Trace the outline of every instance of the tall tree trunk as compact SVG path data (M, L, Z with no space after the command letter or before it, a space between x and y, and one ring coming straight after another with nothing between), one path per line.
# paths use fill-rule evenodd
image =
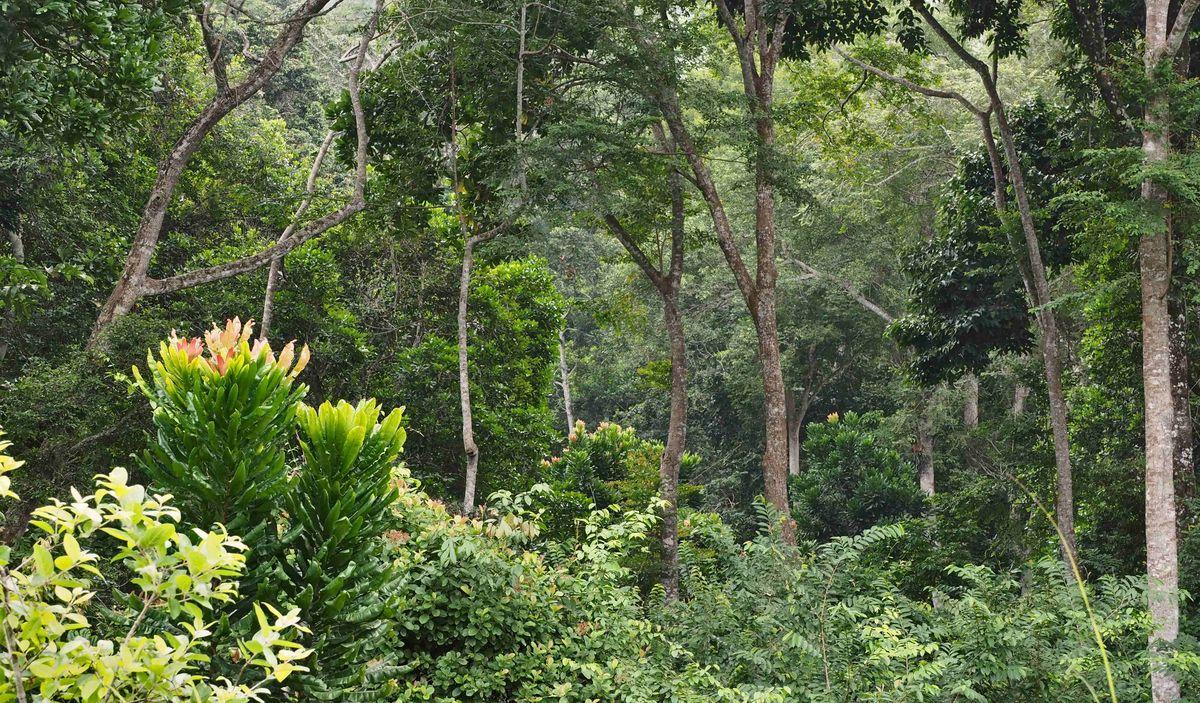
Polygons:
M977 376L973 374L968 374L963 381L963 394L964 398L963 419L964 427L968 430L972 430L977 428L979 423L979 384Z
M1191 405L1191 388L1190 365L1188 354L1188 315L1186 299L1181 295L1171 296L1170 305L1172 312L1172 384L1174 415L1173 435L1175 439L1174 457L1179 535L1190 520L1189 511L1190 502L1196 496L1196 477L1194 460L1195 428Z
M774 127L772 112L775 67L781 55L789 11L781 9L773 23L766 20L760 0L748 0L740 5L744 22L734 17L727 0L716 0L719 17L736 47L747 107L754 125L755 157L755 268L753 276L746 264L717 186L683 119L676 87L677 78L673 62L665 80L654 84L647 96L657 104L676 144L690 165L695 183L710 211L720 248L733 275L756 328L764 397L764 447L762 461L764 496L781 518L781 537L786 543L795 544L795 527L787 496L787 418L775 299L777 282L775 216L773 185ZM660 53L645 35L635 34L637 42L654 54Z
M466 461L465 482L462 509L463 514L471 514L474 510L479 457L479 451L474 438L468 355L468 302L473 262L474 237L468 236L465 241L461 268L459 298L457 318L459 391L462 423L462 437Z
M1076 552L1073 483L1073 475L1069 446L1069 431L1068 412L1063 383L1064 348L1055 312L1049 307L1052 300L1047 276L1040 250L1040 246L1014 138L995 84L987 81L992 99L1008 165L1008 176L1014 192L1027 250L1027 265L1032 275L1032 291L1035 295L1032 301L1036 308L1035 318L1039 327L1039 340L1043 358L1049 404L1049 413L1056 468L1056 521L1064 541L1062 550L1073 556Z
M790 476L798 476L800 472L800 433L801 426L795 398L795 394L792 388L788 387L785 391L785 400L787 411L788 433L788 472Z
M677 600L679 596L678 513L678 483L686 441L687 405L687 361L685 337L682 318L677 302L676 295L664 296L664 319L670 345L671 373L670 416L666 441L660 463L660 490L662 498L668 505L664 512L661 534L661 540L664 556L662 581L667 602Z
M686 238L684 199L681 174L673 168L668 177L668 186L671 202L670 261L665 272L654 265L639 245L616 217L609 213L604 216L604 222L656 289L663 302L664 322L668 335L671 365L670 415L667 436L659 466L660 494L666 504L660 536L663 553L663 571L661 580L668 603L679 598L678 515L678 484L686 440L687 410L687 366L686 341L682 315L677 301L682 282ZM655 137L666 152L675 152L675 145L662 128L655 126Z
M1142 184L1142 198L1154 212L1160 226L1143 233L1139 242L1139 268L1141 288L1146 467L1145 511L1149 609L1154 628L1150 640L1151 658L1158 659L1175 643L1179 630L1177 538L1175 495L1175 407L1171 376L1171 321L1169 299L1171 284L1170 255L1170 223L1167 213L1167 193L1162 186L1149 179ZM1150 97L1145 111L1142 138L1142 154L1147 167L1168 159L1170 144L1168 103L1166 96L1158 92ZM1147 0L1145 30L1145 71L1152 82L1165 56L1169 3L1164 0ZM1180 686L1173 672L1161 659L1151 664L1151 690L1153 703L1172 703L1180 698Z
M574 436L576 423L573 411L569 372L569 367L567 362L566 349L567 343L565 329L559 331L559 363L560 383L562 391L568 438Z
M996 209L1003 214L1008 210L1005 180L1013 187L1025 245L1024 255L1015 241L1009 239L1039 330L1039 345L1044 361L1057 477L1056 498L1056 522L1064 537L1064 563L1075 550L1073 483L1069 447L1068 414L1063 387L1063 360L1065 356L1055 314L1050 307L1050 291L1016 146L994 78L988 66L970 53L938 22L927 5L916 0L910 0L909 5L967 66L976 72L989 98L988 109L981 109L960 93L928 87L889 73L839 51L840 55L868 72L927 96L958 101L979 120L993 175ZM1000 157L991 127L991 117L994 113L1000 131L1008 168Z

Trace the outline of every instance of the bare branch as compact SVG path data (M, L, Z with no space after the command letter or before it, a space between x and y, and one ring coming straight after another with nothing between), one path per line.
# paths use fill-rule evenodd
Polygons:
M278 256L282 256L309 240L348 220L365 207L365 186L367 174L367 153L368 137L361 99L359 76L383 6L383 0L376 0L376 9L360 39L358 56L349 73L349 90L357 139L355 180L351 200L341 208L297 229L287 237L282 237L272 246L260 252L221 264L161 279L147 279L145 286L145 295L156 295L173 292L186 288L227 278L256 269ZM297 215L302 215L309 205L306 201ZM310 173L310 184L319 165L314 163L314 171Z
M882 79L886 80L928 97L954 100L958 102L975 115L986 114L986 110L981 109L963 95L955 91L934 88L926 86L888 72L871 64L865 62L847 53L840 48L835 47L834 51L843 58L863 70Z
M865 296L850 282L835 275L824 272L797 258L792 258L791 261L799 267L812 275L829 281L844 291L849 295L865 309L882 319L885 323L890 324L895 321L895 317L881 306Z

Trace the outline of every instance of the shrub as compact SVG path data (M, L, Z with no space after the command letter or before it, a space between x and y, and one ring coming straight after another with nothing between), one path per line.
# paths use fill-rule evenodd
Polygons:
M464 703L502 701L622 702L743 700L742 694L718 687L712 677L689 660L689 655L663 638L660 629L645 619L631 572L620 564L623 556L642 547L654 518L644 511L597 511L583 521L579 542L543 544L542 554L526 548L539 538L534 507L541 498L531 495L493 494L484 517L474 520L451 515L441 503L432 500L410 479L400 481L399 528L392 536L398 572L397 592L400 600L393 646L402 665L396 684L399 701L430 701Z
M73 490L71 503L57 501L34 511L32 523L42 534L25 553L16 553L0 545L0 628L3 632L4 656L0 656L0 701L78 701L84 703L119 700L148 702L211 701L226 703L263 700L271 684L284 682L292 672L305 670L301 663L311 652L286 638L298 630L299 611L284 613L254 604L258 630L236 644L237 657L244 663L237 679L207 679L196 671L210 645L211 610L238 597L236 578L245 568L244 544L219 526L211 530L179 530L179 512L164 495L150 495L142 486L129 484L126 470L118 468L96 478L96 492L85 496ZM130 593L116 594L115 610L103 608L107 621L90 619L98 598L90 579L100 578L100 556L89 549L92 542L106 536L116 541L116 561L124 568ZM21 465L5 454L0 454L0 498L16 499L5 474ZM241 679L257 671L259 675L246 684ZM9 443L0 442L1 453Z
M298 676L296 686L306 697L324 700L370 700L380 692L374 682L386 669L378 654L387 630L392 572L384 550L383 534L392 523L391 504L397 495L390 485L391 473L405 438L399 409L380 421L381 409L375 401L327 403L315 409L301 403L308 389L296 379L308 360L307 346L297 352L291 342L276 355L267 341L250 342L252 327L235 319L199 338L172 337L148 358L148 375L133 370L138 385L151 402L156 435L140 462L157 485L185 495L184 522L203 527L218 519L243 528L254 565L246 595L223 605L217 641L242 637L253 625L252 598L267 592L303 609L310 634L304 642L315 649L311 672ZM302 465L289 463L290 439L299 428ZM214 671L236 671L242 663L217 655L212 664Z
M799 533L811 539L826 540L832 537L858 534L877 524L893 522L904 517L921 513L924 501L918 486L915 468L905 461L897 451L888 447L881 426L881 416L877 413L859 414L850 411L843 418L833 414L826 422L809 424L803 448L807 463L806 471L791 479L790 490Z
M1043 561L1024 591L1016 578L981 567L955 567L950 570L961 586L938 593L933 603L906 597L878 553L904 535L902 526L888 524L817 546L790 548L765 535L749 543L716 574L707 569L690 568L689 550L680 550L685 562L683 586L692 597L664 610L659 618L667 638L692 652L699 664L710 666L725 687L786 687L793 699L812 702L957 700L1045 702L1106 698L1106 675L1088 615L1074 584L1064 585L1061 563ZM1120 700L1145 700L1145 643L1149 626L1142 583L1134 579L1104 579L1088 587L1092 606L1111 660Z

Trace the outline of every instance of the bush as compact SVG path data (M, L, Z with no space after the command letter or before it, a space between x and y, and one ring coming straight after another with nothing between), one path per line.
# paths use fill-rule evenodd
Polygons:
M33 512L33 524L42 534L24 554L0 545L0 628L3 632L6 656L0 656L0 701L75 701L90 703L113 700L173 703L179 701L234 703L261 699L270 693L269 683L283 683L311 652L286 638L298 630L299 611L281 614L269 606L254 605L258 628L251 636L236 643L237 656L244 664L235 680L206 678L196 670L210 647L212 609L239 598L236 579L245 567L244 544L219 526L211 530L179 530L179 511L169 504L170 496L150 495L141 485L129 484L126 470L118 468L96 478L96 492L85 496L73 490L71 503L56 501ZM104 536L116 541L116 557L130 592L115 594L113 608L96 608L96 601L107 600L93 589L92 578L100 579L100 556L88 548ZM0 498L16 499L5 474L21 465L5 454L0 454ZM105 619L89 618L98 609ZM0 441L1 453L10 445ZM247 684L241 680L256 673Z
M387 630L392 574L382 537L392 524L391 505L397 495L390 485L391 474L405 439L400 409L381 420L381 408L374 402L324 404L314 410L301 402L308 389L296 379L309 358L307 346L297 352L291 342L276 356L267 341L250 342L253 325L234 320L200 338L172 338L160 345L157 357L149 355L147 376L134 368L137 384L151 402L156 435L140 462L157 485L184 495L184 522L201 527L222 519L242 529L254 563L245 596L225 603L216 640L243 638L254 624L251 599L267 592L303 609L310 634L304 642L316 650L311 672L297 676L297 686L307 698L371 700L380 693L375 681L386 673L385 660L377 657ZM243 663L217 655L212 664L214 671L236 671ZM298 428L303 464L292 465L290 441Z
M718 574L690 563L691 550L680 550L684 561L683 586L692 597L665 610L660 617L667 638L693 653L699 664L711 667L725 687L785 687L791 700L816 702L955 700L1045 702L1093 700L1093 691L1105 699L1106 676L1089 617L1075 586L1063 584L1061 563L1043 561L1025 592L1015 578L980 567L951 568L963 586L937 594L932 603L906 597L877 553L904 535L902 527L892 524L796 551L765 535L748 544ZM1112 664L1120 700L1146 700L1145 643L1149 628L1143 584L1133 579L1105 579L1087 588Z
M790 480L794 515L800 535L819 540L858 534L875 525L894 522L904 517L919 514L924 506L924 498L919 489L915 470L896 450L889 448L881 424L882 417L877 413L859 414L850 411L843 417L834 414L824 423L809 424L803 449L807 462L807 470Z
M645 512L597 511L583 520L579 542L542 544L541 554L526 548L538 539L537 514L529 512L541 497L534 495L493 494L484 517L470 520L449 514L444 505L427 497L411 479L400 481L399 529L391 535L398 571L397 592L401 604L396 616L395 657L402 662L396 682L398 701L479 702L503 701L622 702L743 700L741 694L717 686L711 676L691 662L688 654L664 639L660 629L645 619L632 572L620 564L626 554L643 548L654 518Z

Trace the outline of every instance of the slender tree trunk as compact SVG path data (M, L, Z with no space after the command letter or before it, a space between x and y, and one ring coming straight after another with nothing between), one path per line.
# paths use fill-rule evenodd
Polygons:
M231 112L254 96L273 79L296 44L300 42L309 22L320 15L330 0L304 0L282 23L282 27L261 61L237 85L223 85L222 74L217 74L218 87L214 97L184 130L165 159L159 164L155 180L145 204L122 271L98 315L88 345L96 343L104 329L131 310L142 297L173 291L245 272L269 263L272 258L343 221L362 209L362 192L365 170L366 131L358 98L357 79L381 9L377 7L360 42L359 55L350 72L359 144L355 198L352 204L303 228L289 242L234 261L162 280L150 279L149 270L176 187L191 158L211 131Z
M8 232L8 236L12 257L17 264L24 264L26 258L21 228L19 211L15 216L11 228ZM2 337L0 337L0 362L4 362L10 347L10 342L16 332L16 313L10 304L6 310L3 323Z
M1052 441L1055 457L1057 481L1056 492L1056 520L1065 542L1061 548L1073 556L1076 552L1073 483L1073 476L1069 446L1069 431L1068 412L1063 383L1064 348L1055 313L1048 307L1052 299L1035 225L1014 138L995 84L990 81L985 81L992 99L1008 166L1008 179L1013 188L1026 246L1028 271L1032 274L1032 302L1036 308L1035 317L1039 327L1039 339L1047 385Z
M670 416L666 441L660 463L660 489L662 498L668 505L664 512L661 539L664 557L662 581L667 602L673 601L679 598L678 511L678 483L686 441L687 407L687 361L685 337L682 318L677 302L676 295L664 296L664 319L668 334L671 360L671 381Z
M677 301L682 282L685 247L685 212L681 174L673 168L668 178L672 215L669 269L665 273L653 264L639 245L614 215L605 214L604 222L657 290L663 302L664 322L668 335L671 364L670 416L666 441L660 461L660 495L666 503L660 537L663 551L662 578L666 601L674 601L679 597L678 516L678 484L686 440L687 410L687 365L686 342L682 315ZM665 130L655 127L655 136L665 151L675 152L675 143L667 138Z
M468 302L473 262L474 237L468 236L465 241L461 268L459 298L457 318L458 342L458 371L463 443L466 462L465 483L462 510L463 514L470 514L474 511L476 487L479 459L479 451L474 438L468 355Z
M787 410L788 432L788 472L790 476L798 476L800 472L800 436L801 422L798 414L794 391L790 387L785 390L785 399Z
M978 378L973 374L968 374L963 381L963 393L964 397L963 420L964 427L969 430L977 429L979 422L979 385Z
M1150 179L1142 183L1142 198L1154 213L1160 226L1143 233L1138 246L1141 287L1144 397L1145 413L1146 480L1145 511L1149 610L1154 628L1150 638L1151 663L1151 690L1153 703L1172 703L1180 698L1180 687L1173 671L1160 659L1176 642L1179 630L1177 535L1175 495L1175 406L1171 375L1171 321L1169 302L1171 283L1170 254L1170 222L1167 212L1167 194L1164 188ZM1166 160L1170 152L1169 110L1166 96L1160 92L1151 95L1145 111L1142 138L1143 158L1148 167ZM1169 3L1164 0L1147 0L1145 28L1145 70L1153 85L1160 63L1167 58L1166 49Z
M559 364L560 382L562 391L568 438L574 436L576 423L573 411L569 372L569 367L567 362L566 349L567 344L565 330L559 330Z
M283 231L277 241L280 245L285 242L293 235L297 224L310 207L318 175L336 134L330 130L326 135L313 162L305 187L305 195L293 216L292 221ZM272 258L270 262L264 296L262 313L259 324L259 336L263 341L268 339L274 316L274 298L282 279L285 255L281 254Z

